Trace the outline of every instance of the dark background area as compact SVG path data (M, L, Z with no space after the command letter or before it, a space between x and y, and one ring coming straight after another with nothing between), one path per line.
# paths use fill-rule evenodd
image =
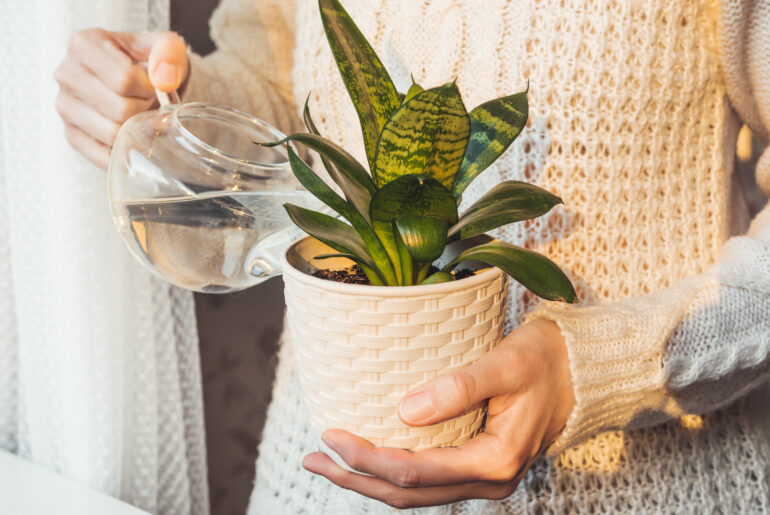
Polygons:
M216 48L210 38L208 22L213 11L218 4L220 0L171 0L171 28L182 35L195 52L205 56Z
M258 444L271 394L276 354L282 324L284 305L282 279L273 279L265 283L237 294L221 295L196 294L195 299L199 334L207 442L211 511L212 515L241 515L245 514L254 479ZM215 47L209 36L208 21L219 0L171 0L171 28L180 33L195 52L204 55L213 51Z

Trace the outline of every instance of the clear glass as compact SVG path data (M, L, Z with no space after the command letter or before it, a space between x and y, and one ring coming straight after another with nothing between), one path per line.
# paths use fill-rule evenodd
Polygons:
M109 194L115 223L128 247L144 266L167 281L187 289L210 293L222 293L244 289L280 273L280 255L289 244L302 235L293 225L282 205L287 202L315 209L320 209L320 203L301 187L291 171L284 147L267 148L256 145L254 141L272 141L285 137L282 133L264 122L239 111L202 104L164 105L160 110L140 114L127 121L119 132L109 165Z

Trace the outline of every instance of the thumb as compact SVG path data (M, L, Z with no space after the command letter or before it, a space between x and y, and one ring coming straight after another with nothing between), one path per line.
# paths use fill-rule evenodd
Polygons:
M137 61L146 61L148 65L148 73L150 81L153 87L164 92L170 92L178 89L187 76L189 67L186 45L182 37L172 31L163 31L150 33L120 33L120 38L133 58Z
M398 415L404 423L413 426L425 426L443 421L480 407L486 399L498 395L514 392L521 387L521 376L514 371L514 360L506 345L501 344L481 357L476 363L465 368L443 374L409 392L401 401L398 408Z
M149 57L148 66L150 81L155 88L165 92L170 92L178 89L187 76L188 70L188 61L186 45L183 39L173 32L166 32L160 34L152 46Z

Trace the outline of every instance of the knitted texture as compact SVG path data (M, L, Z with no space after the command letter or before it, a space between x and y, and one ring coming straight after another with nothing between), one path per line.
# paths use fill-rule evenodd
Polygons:
M0 283L0 446L58 473L157 514L205 514L209 511L197 332L192 295L151 277L128 252L114 227L107 199L107 177L67 145L62 124L55 110L56 84L50 77L66 51L66 42L74 30L97 25L112 30L152 30L169 27L168 0L75 0L64 2L29 0L4 11L5 30L0 35L0 57L5 73L0 85Z
M530 121L510 150L466 191L464 207L503 179L531 181L561 196L567 204L538 219L496 230L498 238L544 252L569 273L583 302L579 307L542 303L512 282L507 327L512 330L526 315L554 319L565 334L577 404L562 435L549 451L557 459L537 461L513 496L501 502L467 502L431 510L436 513L552 512L699 511L760 512L770 510L765 464L770 457L756 421L764 412L746 409L742 399L716 412L767 378L770 330L767 324L770 210L757 217L748 235L728 240L746 230L745 211L733 170L733 153L738 124L727 98L760 136L770 124L770 22L770 1L684 0L675 2L599 0L547 0L468 2L457 0L364 0L342 2L379 53L401 91L409 86L409 71L426 88L456 79L468 106L523 89L529 78ZM376 511L384 506L344 491L299 469L302 454L317 448L302 410L291 361L284 353L264 434L251 512L302 511L330 513ZM320 131L365 160L357 119L325 41L315 2L297 2L292 81L280 86L292 90L297 106L311 90L310 104ZM756 180L770 192L770 154L760 158ZM244 70L218 68L220 75L234 81ZM255 2L258 25L270 0ZM287 50L271 48L273 60L286 59ZM219 8L224 11L246 0L228 0ZM226 25L218 28L222 48L227 41ZM701 417L682 415L709 412Z

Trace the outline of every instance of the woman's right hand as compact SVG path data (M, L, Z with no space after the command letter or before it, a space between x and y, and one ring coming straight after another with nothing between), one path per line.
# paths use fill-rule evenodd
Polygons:
M154 88L168 92L178 89L187 76L189 67L185 44L181 37L172 32L159 32L146 34L114 32L94 28L75 32L70 39L66 57L56 70L54 76L60 88L55 106L65 125L65 135L72 147L97 166L106 170L110 153L120 126L133 115L150 109L157 99ZM141 62L147 62L148 75Z

